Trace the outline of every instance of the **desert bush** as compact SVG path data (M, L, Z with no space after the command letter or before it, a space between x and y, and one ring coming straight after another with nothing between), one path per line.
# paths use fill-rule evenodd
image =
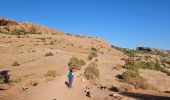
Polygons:
M44 75L46 79L46 81L49 81L54 79L57 75L56 71L54 70L48 70L46 74Z
M147 80L140 76L139 75L138 71L126 70L128 71L123 72L123 76L122 74L123 79L120 81L125 82L134 86L136 87L134 88L138 88L147 89L149 88L149 83L148 85Z
M13 62L12 66L19 66L20 64L16 61L14 62Z
M161 67L161 65L157 62L150 61L146 62L147 61L143 62L145 61L138 61L131 59L127 60L126 61L126 65L125 63L124 67L130 70L134 70L135 71L139 69L146 69L155 70L163 72L165 72L165 69Z
M165 69L161 67L161 66L157 61L154 66L155 66L154 69L155 70L159 71L164 72Z
M54 70L50 70L46 72L48 73L45 74L45 77L55 77L56 75L56 71Z
M145 50L131 49L118 47L118 46L111 45L111 47L120 51L124 53L129 56L135 56L137 54L142 54L151 53L149 51Z
M88 57L89 60L92 60L93 58L98 56L96 51L91 51L90 55Z
M9 83L9 79L10 79L8 72L10 71L6 70L3 70L1 71L0 72L0 84Z
M97 48L93 47L91 49L92 51L96 51L97 52L98 51Z
M97 52L93 51L92 50L91 54L93 57L97 57Z
M49 52L45 54L45 57L49 56L53 56L55 55L51 52Z
M130 70L132 70L137 71L140 67L140 66L136 61L132 60L128 59L130 60L126 60L126 65L125 63L124 67Z
M87 63L82 59L78 59L78 58L73 56L69 61L69 63L68 64L71 69L73 69L80 70L81 68L81 66L83 66Z
M28 33L24 30L20 30L14 29L12 33L14 35L26 35Z
M127 79L133 77L139 77L139 75L138 71L128 70L122 73L124 74L122 75L123 79Z
M90 80L94 80L99 78L100 76L100 75L99 71L98 66L95 62L91 62L88 67L86 67L84 74L87 79Z
M87 65L86 64L86 63L84 59L80 59L79 62L81 66Z

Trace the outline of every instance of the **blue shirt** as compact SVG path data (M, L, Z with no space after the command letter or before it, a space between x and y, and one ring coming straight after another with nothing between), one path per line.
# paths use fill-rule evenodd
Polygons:
M69 72L68 77L70 79L74 78L73 77L73 72Z

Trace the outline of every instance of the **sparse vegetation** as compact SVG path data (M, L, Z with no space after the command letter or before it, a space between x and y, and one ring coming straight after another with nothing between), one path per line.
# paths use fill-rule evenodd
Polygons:
M97 52L98 51L97 48L93 47L91 49L92 51L96 51Z
M138 71L128 70L124 72L123 73L123 79L128 79L130 77L139 77L139 75Z
M90 55L88 57L89 60L92 60L93 58L98 56L96 51L91 51Z
M84 59L80 59L79 61L81 66L87 65L86 64L86 63Z
M14 35L26 35L28 33L24 30L20 30L14 29L12 33Z
M87 63L82 59L78 59L78 58L73 56L69 61L69 63L68 64L71 69L73 69L80 70L81 68L81 66L83 66Z
M2 70L4 71L0 71L0 84L9 83L9 79L10 79L8 72L10 71L6 70Z
M160 71L166 73L167 73L168 76L170 72L167 71L162 67L161 66L158 62L148 61L149 62L144 61L146 62L142 61L136 61L132 59L128 60L126 60L126 63L124 67L130 70L137 71L139 69L147 69Z
M55 55L51 52L49 52L45 54L45 57L49 56L53 56Z
M84 74L87 79L90 80L95 83L96 82L98 81L96 80L99 80L100 75L97 63L95 62L91 62L87 68L85 70Z
M54 70L51 70L47 71L48 72L44 75L46 79L46 81L48 81L53 80L57 75L56 71Z
M139 54L150 53L146 50L142 50L134 49L123 48L112 45L111 46L111 47L120 51L131 57L132 56L134 56L139 53Z
M123 76L122 74L123 79L120 81L125 82L134 86L136 87L134 88L138 88L147 89L149 88L149 83L148 85L147 80L140 76L139 75L138 71L126 70L128 71L123 72Z
M13 62L12 66L19 66L20 64L16 61L14 62Z

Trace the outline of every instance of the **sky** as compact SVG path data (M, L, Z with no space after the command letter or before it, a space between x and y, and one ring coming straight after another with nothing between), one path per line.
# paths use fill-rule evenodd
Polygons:
M93 36L98 36L104 39L110 43L116 46L127 48L135 48L138 46L143 46L157 48L166 49L170 50L170 0L0 0L0 17L4 17L13 20L25 22L25 21L30 22L57 29L62 30L66 33L78 34L82 35Z

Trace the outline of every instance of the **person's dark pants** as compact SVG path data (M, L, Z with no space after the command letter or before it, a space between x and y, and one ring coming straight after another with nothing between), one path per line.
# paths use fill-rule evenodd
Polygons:
M70 79L69 80L69 87L72 87L73 78L72 78Z

